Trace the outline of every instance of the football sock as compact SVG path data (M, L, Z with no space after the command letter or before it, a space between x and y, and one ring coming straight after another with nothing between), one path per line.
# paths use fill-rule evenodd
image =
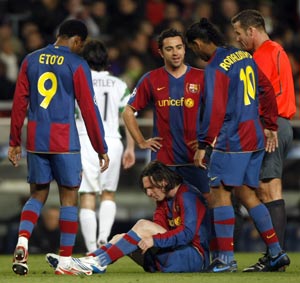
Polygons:
M270 214L274 229L277 235L280 245L284 250L285 246L285 236L287 220L286 213L285 205L285 201L283 199L277 200L270 202L264 204L267 208Z
M36 199L31 197L25 204L22 210L19 228L19 234L18 232L19 237L24 237L28 239L30 238L33 229L39 217L43 204L39 201Z
M108 243L104 245L97 249L91 253L88 254L88 256L98 256L103 253L107 251L112 245L111 243Z
M214 225L214 217L213 209L211 209L210 212L211 228L210 241L209 248L211 256L211 260L213 260L218 257L218 249L217 245L216 236Z
M226 263L230 263L234 258L234 247L233 238L235 218L234 214L234 210L232 206L222 206L213 209L213 214L214 219L213 220L216 237L216 245L219 252L218 258L222 259Z
M60 217L59 224L61 233L60 240L60 246L59 255L67 257L72 255L73 248L75 243L77 231L78 231L78 208L75 206L64 206L60 208Z
M99 212L99 230L98 243L102 242L106 243L111 232L112 227L115 219L116 211L116 204L114 201L110 200L103 200L100 205Z
M100 263L103 266L107 265L128 254L134 251L138 248L138 244L141 239L133 230L131 230L121 238L106 251L98 256Z
M254 207L249 210L249 214L253 220L255 225L261 236L266 245L267 245L270 255L273 256L277 255L281 250L276 233L273 227L270 215L265 205L261 204L257 205L259 206Z
M95 211L90 209L82 208L79 212L79 218L81 230L85 243L88 252L90 253L96 250L97 248L96 238L97 228L97 224L96 213Z

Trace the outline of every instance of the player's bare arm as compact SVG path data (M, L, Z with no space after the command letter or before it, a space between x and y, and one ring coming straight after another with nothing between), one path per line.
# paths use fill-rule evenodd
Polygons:
M135 141L141 149L150 149L155 152L161 148L162 146L161 142L159 142L163 139L160 137L154 137L146 140L141 132L136 118L134 113L134 109L127 105L124 110L122 114L123 119L126 126Z

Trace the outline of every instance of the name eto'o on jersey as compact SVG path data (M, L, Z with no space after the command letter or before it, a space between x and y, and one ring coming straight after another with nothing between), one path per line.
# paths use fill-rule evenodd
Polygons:
M39 59L39 63L42 64L48 64L53 65L57 64L58 65L62 65L64 61L64 56L60 56L51 54L40 54Z

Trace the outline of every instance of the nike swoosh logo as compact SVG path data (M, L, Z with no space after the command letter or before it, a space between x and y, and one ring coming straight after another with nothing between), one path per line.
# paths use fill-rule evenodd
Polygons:
M159 87L158 86L157 91L159 91L165 88L166 87Z
M269 239L275 236L275 231L273 234L269 235L267 235L267 239Z
M215 266L213 269L214 272L220 272L225 271L229 269L229 266L224 266L226 267L219 268Z
M210 180L213 181L217 179L219 177L211 177Z

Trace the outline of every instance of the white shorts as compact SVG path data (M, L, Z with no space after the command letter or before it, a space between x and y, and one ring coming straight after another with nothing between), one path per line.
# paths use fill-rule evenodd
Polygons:
M90 142L88 135L80 135L81 151L81 155L83 172L81 185L78 193L86 193L99 192L100 194L105 190L115 192L117 189L120 173L121 162L123 151L123 145L120 139L116 138L105 138L106 142L108 146L108 154L110 161L108 169L101 173L98 155L94 150Z

